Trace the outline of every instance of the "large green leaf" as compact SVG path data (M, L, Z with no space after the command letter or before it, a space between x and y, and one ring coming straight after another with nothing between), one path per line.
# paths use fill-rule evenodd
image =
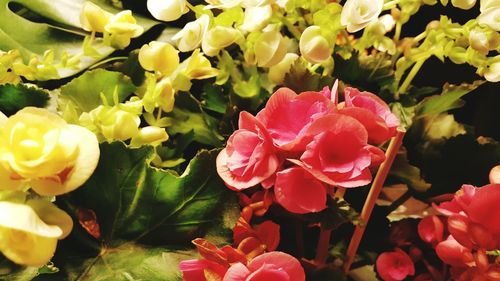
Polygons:
M124 144L118 142L109 144L105 143L101 144L101 157L97 168L93 175L84 185L71 194L71 199L75 205L91 209L96 213L98 222L101 226L102 240L112 243L115 239L136 240L144 243L163 244L187 243L218 220L215 214L224 204L226 195L228 191L215 171L215 158L217 154L217 150L199 152L190 163L183 174L179 175L172 171L154 168L149 164L154 156L153 147L145 147L138 149L127 149Z
M32 55L40 56L48 49L54 50L57 59L64 52L75 55L82 54L82 45L83 39L86 33L81 29L79 20L81 8L85 0L0 0L0 50L4 50L18 49L26 62ZM111 54L115 50L109 47L101 47L97 49L100 55L96 57L83 57L79 65L75 68L69 68L59 69L59 76L64 77L73 75ZM10 7L13 2L21 5L41 16L45 19L44 22L35 22L21 16L13 12ZM146 30L159 23L136 15L139 24L143 26ZM99 0L93 0L96 4L111 12L116 13L118 10L106 3L109 1Z
M19 110L27 106L44 107L47 103L49 99L48 93L43 90L34 87L30 87L23 84L11 85L13 84L6 84L4 85L0 85L0 111L9 116L16 113Z
M88 112L102 104L101 94L104 96L109 104L113 106L113 96L116 92L118 96L118 101L121 102L125 100L136 88L129 77L119 72L115 72L102 69L95 69L97 70L88 71L79 77L74 79L67 84L61 87L61 98L71 100L80 110Z
M439 95L429 96L431 97L426 98L419 103L416 108L416 114L417 118L429 115L437 114L461 107L464 105L464 101L460 99L465 95L471 92L484 83L484 81L476 81L472 84L462 84L457 86L455 85L446 84L443 88L443 92Z

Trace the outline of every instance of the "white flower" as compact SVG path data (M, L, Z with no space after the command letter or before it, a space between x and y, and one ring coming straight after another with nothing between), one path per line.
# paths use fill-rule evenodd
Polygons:
M482 26L488 26L494 30L500 31L500 0L482 0L480 3L480 9L481 13L477 19L478 23Z
M192 22L187 23L184 28L173 36L172 39L176 41L178 49L182 52L188 52L193 50L199 47L203 38L206 33L208 29L210 19L208 15L203 14L196 20Z
M211 5L204 6L206 7L203 9L211 9L215 8L222 9L228 9L236 7L240 5L242 1L243 0L207 0L205 1Z
M26 204L4 201L0 201L0 251L9 259L18 264L30 266L41 266L46 264L53 256L57 245L57 240L65 238L71 231L73 224L71 217L51 203L44 200L28 200Z
M471 47L480 53L484 55L488 54L489 50L495 50L499 46L500 42L500 34L488 28L480 29L482 28L475 28L470 32L469 37L469 43Z
M277 30L271 30L261 34L255 43L254 47L255 57L258 66L265 67L270 67L276 64L282 60L285 55L287 50L285 41L281 33Z
M300 39L299 46L301 54L308 62L315 63L321 63L326 61L331 57L332 49L327 39L321 34L321 30L319 26L310 26L303 31Z
M244 17L244 21L240 28L245 31L251 32L261 30L265 26L266 26L270 19L272 15L272 9L270 5L264 5L266 6L247 8L245 11Z
M181 16L189 11L189 9L186 4L185 0L147 0L147 8L149 11L156 19L169 22L170 21L174 21L180 18Z
M500 61L499 61L491 64L484 74L485 79L490 82L500 82Z
M283 59L277 64L273 66L269 69L268 77L270 81L276 84L282 84L284 80L285 75L289 72L290 69L293 64L299 57L297 54L293 53L287 53Z
M242 36L240 31L230 27L220 26L216 26L209 30L205 35L202 41L202 49L204 53L208 56L214 56L218 54L220 50L231 45L239 40Z
M272 4L272 3L276 1L273 0L242 0L242 1L241 5L246 8L261 7Z
M356 32L362 29L368 25L372 21L377 19L383 8L384 0L348 0L343 7L341 14L341 24L347 27L347 31L352 32Z
M451 0L452 5L455 7L462 9L467 10L471 8L476 4L476 0Z

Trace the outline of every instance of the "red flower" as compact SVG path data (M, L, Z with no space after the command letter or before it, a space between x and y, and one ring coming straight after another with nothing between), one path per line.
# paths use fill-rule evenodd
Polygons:
M474 259L470 250L459 243L455 240L453 236L450 235L447 240L442 241L437 245L435 249L437 254L442 261L453 266L465 266L470 263L474 262Z
M287 88L279 88L271 97L267 103L265 108L258 113L256 117L267 129L273 140L274 144L282 150L293 151L299 151L303 150L307 142L304 138L306 131L313 121L321 117L334 111L335 108L332 102L322 94L318 92L305 92L298 95L293 91Z
M313 212L318 212L326 208L326 203L327 195L326 186L320 181L315 178L307 171L300 167L293 167L277 173L277 176L275 184L275 192L276 202L278 203L290 212L302 214Z
M421 239L426 242L434 245L443 240L444 226L442 222L438 216L429 216L424 218L419 222L418 227L418 233Z
M389 139L395 135L396 130L400 123L399 119L393 114L387 104L377 96L369 92L360 92L357 88L346 87L344 91L345 95L345 100L344 107L338 112L353 117L362 123L368 132L369 143L379 144Z
M223 278L227 270L227 268L215 262L208 260L203 259L201 260L186 260L181 262L179 266L182 272L183 276L183 281L198 281L215 280L207 278L209 276L213 277L218 276L219 280Z
M240 263L233 264L228 270L225 275L223 281L301 281L305 281L305 273L299 261L292 256L282 252L270 252L261 255L255 258L246 267L244 264Z
M398 248L397 248L392 252L385 252L378 256L376 263L376 268L378 273L383 280L388 281L396 281L403 280L409 275L415 275L415 270L414 265L411 259L405 252Z
M266 129L257 119L247 112L241 112L239 122L239 130L235 131L228 140L226 148L221 151L217 158L217 172L228 186L236 190L242 190L258 184L272 176L279 166L280 162L277 156L274 152L272 141Z

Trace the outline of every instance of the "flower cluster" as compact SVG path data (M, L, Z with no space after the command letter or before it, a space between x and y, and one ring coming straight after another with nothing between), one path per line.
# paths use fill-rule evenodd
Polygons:
M2 238L0 242L0 250L6 257L19 264L40 266L48 262L54 253L58 239L66 237L72 229L72 218L50 202L39 196L53 196L63 194L71 191L82 185L91 175L96 167L99 157L99 147L95 134L80 126L67 124L60 116L45 109L26 107L8 118L2 114L0 122L0 177L2 184L0 188L0 234ZM30 197L27 192L29 188L37 194Z
M329 186L349 188L367 185L372 179L370 169L380 164L384 159L384 152L372 144L383 143L395 134L399 121L384 102L372 93L362 92L354 88L345 88L345 102L337 104L337 92L335 86L333 92L326 88L320 92L305 92L298 94L287 88L281 88L272 95L265 107L255 117L247 112L241 112L239 122L239 130L235 131L229 139L226 148L221 151L217 159L217 170L229 188L240 191L261 184L265 190L273 186L276 202L289 211L295 213L318 212L326 208L326 200Z
M500 184L491 184L481 187L476 187L469 185L464 185L455 195L451 201L442 203L434 207L447 217L445 225L437 216L426 217L419 223L419 234L423 240L434 245L436 253L443 262L451 266L451 275L454 280L494 280L500 275L500 266L495 256L489 256L489 251L500 249L500 223L497 218L500 214L500 209L497 202L500 198Z

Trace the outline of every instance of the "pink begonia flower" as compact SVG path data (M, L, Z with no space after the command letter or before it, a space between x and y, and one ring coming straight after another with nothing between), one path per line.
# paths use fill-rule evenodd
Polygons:
M303 150L308 141L304 139L304 134L313 121L321 117L334 111L335 107L331 101L322 94L318 92L305 92L298 95L290 89L286 88L279 88L271 97L268 101L264 109L259 112L256 117L266 127L276 146L283 150L290 151L299 151Z
M258 239L260 243L266 246L266 251L274 251L279 244L280 238L280 226L272 221L265 221L257 226L253 228L244 218L240 217L237 222L233 230L233 241L235 245L239 244L245 239L249 237L254 237Z
M313 212L318 212L326 208L326 203L327 195L326 186L320 181L315 178L308 172L302 168L296 166L277 173L277 177L274 190L276 201L287 210L293 213L303 214Z
M268 252L270 253L265 253L255 258L246 266L244 264L240 263L233 264L228 270L224 276L223 281L271 281L269 280L278 281L305 281L305 273L299 261L291 255L281 252Z
M444 263L454 266L465 266L474 262L474 258L471 252L471 250L465 247L456 241L453 236L449 235L447 239L441 242L437 245L435 249L438 256Z
M219 280L223 278L227 270L227 268L213 261L203 259L201 260L187 260L183 261L178 265L183 275L183 281L205 281L207 280L206 276L215 276L219 277Z
M228 140L226 148L221 151L218 156L216 162L218 174L230 188L237 190L242 190L257 185L273 175L280 165L280 161L278 157L275 153L272 141L267 131L261 122L247 112L241 112L239 122L239 130L235 131Z
M342 114L331 114L316 120L310 127L307 132L308 135L314 136L312 140L307 146L299 161L291 159L289 161L301 166L318 179L330 185L339 186L348 188L362 186L367 184L371 181L372 177L369 169L372 164L373 159L379 159L383 152L376 148L367 144L368 138L368 134L366 130L360 122L353 118Z
M418 233L421 239L426 242L435 245L443 240L444 226L443 222L441 220L438 216L429 216L424 218L419 222L418 227Z
M369 92L361 92L355 88L347 87L344 89L345 97L345 102L339 112L340 113L353 117L362 123L368 132L369 143L379 144L389 139L395 135L397 127L400 125L400 121L391 111L387 104L377 96Z
M385 281L395 281L404 280L408 275L412 276L415 274L415 270L414 265L411 259L405 252L398 248L396 248L395 251L389 252L385 252L379 255L376 261L376 269L381 278Z
M449 216L448 221L448 229L453 236L455 240L464 246L470 248L478 247L490 250L497 249L500 245L500 222L497 217L500 217L500 205L497 204L500 200L500 184L491 184L481 187L476 187L469 185L464 185L455 195L452 201L442 203L438 206L433 207L443 214Z

